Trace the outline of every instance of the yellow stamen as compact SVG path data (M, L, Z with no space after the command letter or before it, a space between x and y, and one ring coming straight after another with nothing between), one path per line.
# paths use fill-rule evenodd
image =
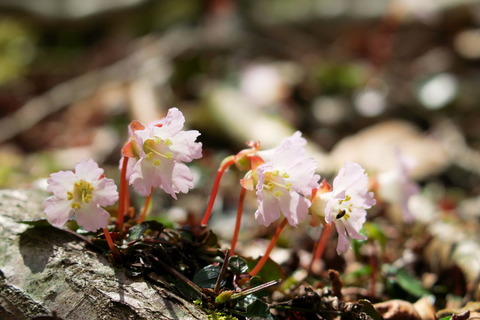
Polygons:
M155 149L150 146L150 143L146 143L151 140L147 140L144 145L144 150L147 151L148 151L146 157L150 160L153 156L154 153L156 156L170 160L173 158L173 154L172 152L168 152L164 154L161 153Z
M83 202L84 203L88 203L92 200L93 196L92 192L94 191L94 187L89 183L83 180L79 180L81 181L77 181L74 185L73 191L71 191L67 192L67 199L70 200L74 200L70 206L74 209L80 209Z

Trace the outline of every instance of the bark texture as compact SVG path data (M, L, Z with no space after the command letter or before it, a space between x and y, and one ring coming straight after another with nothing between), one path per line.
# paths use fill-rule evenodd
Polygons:
M142 278L128 278L123 269L114 267L104 256L87 248L85 242L76 236L50 226L33 227L17 221L44 218L42 204L46 196L43 192L20 190L0 190L0 320L15 320L30 319L42 315L50 315L54 312L62 319L83 320L156 319L207 319L206 314L198 307L169 290L169 284L160 278L158 283L152 283Z

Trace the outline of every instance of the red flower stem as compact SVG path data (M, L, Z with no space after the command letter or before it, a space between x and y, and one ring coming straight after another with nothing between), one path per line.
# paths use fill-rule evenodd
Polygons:
M141 214L138 218L136 222L139 224L143 222L146 218L148 209L152 196L153 192L153 188L152 188L148 196L146 197Z
M312 268L314 263L323 256L329 237L333 229L333 223L330 223L325 226L323 231L316 245L314 250L314 254L308 269L308 274L311 274Z
M223 175L223 174L228 168L230 166L235 162L235 157L231 157L231 159L221 164L220 168L218 169L217 173L212 189L206 211L205 212L203 218L201 222L201 226L205 226L207 225L211 215L215 199L218 192L220 181Z
M128 195L128 194L126 190L128 187L126 176L127 166L129 158L125 156L123 157L122 166L120 180L119 201L119 205L117 219L117 228L119 232L123 232L123 228L125 211L125 206L127 203L126 197L127 199Z
M115 261L119 261L120 255L120 254L117 249L107 228L103 228L104 235L108 245L113 255Z
M125 180L125 191L124 189L125 195L125 209L123 210L127 211L124 213L129 215L128 216L129 218L133 218L134 214L134 210L130 210L130 194L129 190L128 181Z
M283 230L287 223L287 219L285 217L284 219L281 223L277 228L265 252L265 253L257 264L254 268L250 273L251 276L256 276L268 260L269 256L275 245L279 237L282 230Z
M241 222L243 210L244 201L246 193L246 189L242 187L239 199L237 210L236 222L233 236L231 242L231 247L229 253L230 256L235 254L235 248L238 238Z

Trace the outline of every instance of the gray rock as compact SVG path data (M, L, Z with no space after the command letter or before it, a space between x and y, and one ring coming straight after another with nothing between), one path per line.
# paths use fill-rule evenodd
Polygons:
M17 221L39 219L43 218L42 203L46 196L43 192L20 190L0 190L0 320L16 320L29 319L41 315L50 315L54 312L63 319L87 320L96 319L108 320L129 319L207 319L205 313L197 306L172 293L168 288L169 284L162 279L155 284L140 278L130 278L125 275L124 269L115 267L102 255L86 247L85 241L71 233L49 226L30 226Z

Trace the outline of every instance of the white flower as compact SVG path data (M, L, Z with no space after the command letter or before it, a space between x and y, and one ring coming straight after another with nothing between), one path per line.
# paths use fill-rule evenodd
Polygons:
M332 191L325 193L316 194L324 203L325 222L329 224L334 223L336 227L339 237L337 245L337 254L345 253L349 249L350 245L349 238L361 240L366 240L367 238L359 232L366 219L367 210L376 203L372 193L368 191L368 178L363 168L356 163L347 161L334 180Z
M44 203L44 211L49 222L55 226L60 227L75 214L78 225L89 231L95 231L108 225L109 213L101 207L114 204L118 199L117 187L112 179L108 179L103 177L104 170L98 167L97 163L90 159L79 161L75 167L75 171L62 171L51 174L47 181L48 185L47 190L53 193L53 196L47 199Z
M406 222L411 222L415 219L409 207L409 202L412 197L413 196L419 193L419 187L409 176L409 168L412 166L397 148L396 154L398 166L391 170L382 173L377 176L378 188L378 194L380 198L392 204L399 206L403 214L403 220Z
M282 141L281 145L269 153L271 160L258 166L255 173L249 174L257 177L255 188L257 196L258 208L255 214L255 218L263 225L268 225L274 221L282 214L286 217L290 225L295 226L308 215L308 209L311 203L305 196L309 196L314 188L318 188L319 175L315 174L317 164L314 159L305 155L304 145L307 143L301 136L301 132L297 132L292 136ZM249 176L247 173L247 180Z
M136 122L131 131L131 141L123 151L124 156L128 154L130 158L128 162L127 178L136 191L145 197L151 193L152 188L159 187L176 199L176 193L187 193L189 189L193 188L193 176L189 169L184 163L201 157L201 143L195 141L200 134L197 130L182 131L185 119L182 113L176 108L170 108L165 118L151 123L146 127Z

